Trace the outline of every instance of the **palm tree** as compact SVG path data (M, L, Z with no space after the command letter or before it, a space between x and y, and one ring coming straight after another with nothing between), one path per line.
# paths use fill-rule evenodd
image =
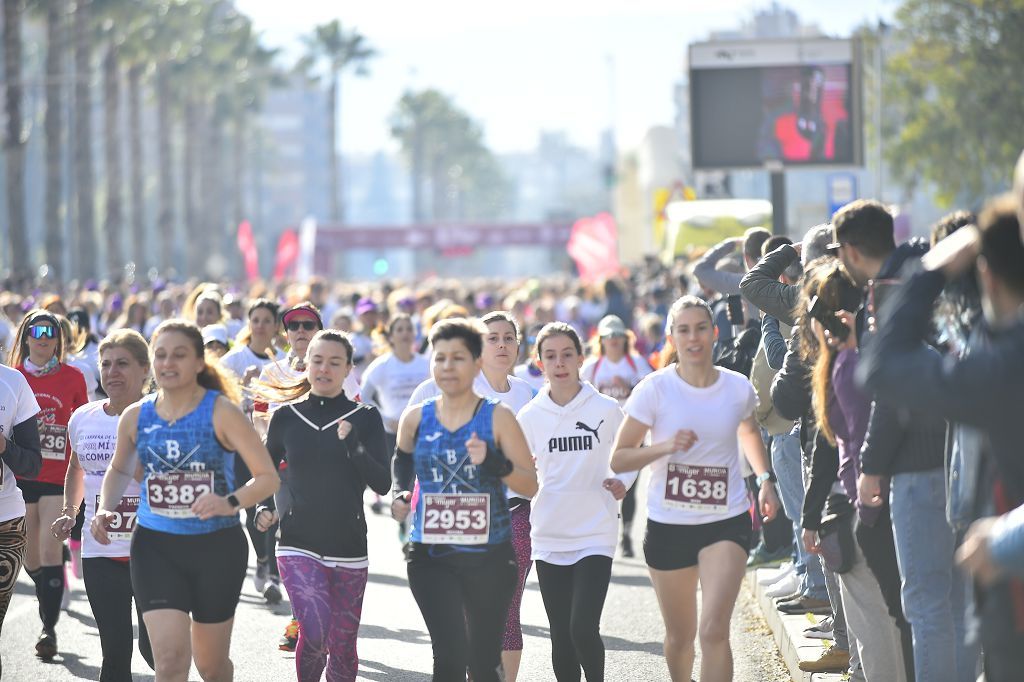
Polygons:
M56 281L62 282L65 274L64 263L65 244L63 236L61 211L63 202L62 173L62 154L64 133L62 120L63 86L60 79L66 52L66 37L64 24L66 9L64 0L50 0L46 5L47 49L45 64L46 80L45 84L46 104L44 121L45 157L45 188L44 209L46 261Z
M21 23L25 6L23 0L4 0L3 9L4 25L3 29L5 96L5 105L7 117L7 125L4 147L6 166L8 217L10 237L11 272L18 278L28 275L30 269L27 239L25 201L25 135L22 118L22 76L21 72L22 52Z
M96 255L96 239L94 221L94 193L92 153L92 101L90 89L92 52L91 11L91 0L76 0L74 16L75 64L73 133L74 137L74 152L73 159L75 186L77 195L76 238L74 254L78 259L77 275L82 279L94 275L97 268Z
M330 217L332 221L344 221L344 210L340 191L340 141L337 126L337 117L341 107L341 77L344 71L351 66L356 75L367 75L366 62L377 55L376 51L357 30L345 31L337 19L314 28L313 34L305 38L307 54L300 62L299 68L308 71L324 63L329 78L328 99L329 191Z

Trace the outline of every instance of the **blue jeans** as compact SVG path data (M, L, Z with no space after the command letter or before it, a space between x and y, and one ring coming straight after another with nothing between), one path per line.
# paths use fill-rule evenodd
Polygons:
M946 519L946 500L945 477L943 468L925 471L895 474L891 479L890 508L898 563L902 585L901 598L905 617L910 623L913 635L914 664L917 679L922 681L955 682L975 679L976 659L969 654L964 643L964 595L962 579L954 574L955 536Z
M797 551L795 570L800 579L800 592L807 597L824 600L828 598L823 571L818 556L807 554L803 546L800 520L805 491L803 486L802 463L802 456L799 436L794 432L773 436L771 446L772 467L776 475L778 492L787 517L793 521L795 544Z

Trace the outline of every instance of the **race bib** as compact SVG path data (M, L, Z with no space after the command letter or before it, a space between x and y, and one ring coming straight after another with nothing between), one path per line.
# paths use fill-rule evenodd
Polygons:
M130 540L132 532L135 527L140 498L139 496L123 496L116 508L110 511L113 515L110 520L107 531L108 537L112 540ZM95 502L95 509L99 509L100 495L96 495Z
M422 542L426 544L452 544L469 545L486 544L489 537L489 494L439 494L423 493Z
M665 508L711 513L728 513L728 482L729 468L668 462L665 493Z
M39 432L42 458L44 459L64 461L66 457L67 433L67 429L66 425L53 424L47 423L39 423Z
M195 517L190 507L199 497L214 490L214 471L174 471L158 474L151 474L146 481L149 505L153 513L170 518L186 518Z

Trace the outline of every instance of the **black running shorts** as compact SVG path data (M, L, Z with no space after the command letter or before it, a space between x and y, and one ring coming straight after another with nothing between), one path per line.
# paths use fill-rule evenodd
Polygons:
M248 544L240 525L204 534L192 535L171 534L137 526L132 536L131 549L131 575L136 601L141 612L160 609L173 609L190 613L194 622L211 624L223 622L233 618L246 573L248 556Z
M752 524L750 514L745 512L732 518L705 524L695 525L667 524L648 519L644 543L644 551L647 564L650 568L657 570L674 570L691 567L697 565L699 552L704 548L720 541L731 541L736 543L746 552L750 544L752 532Z

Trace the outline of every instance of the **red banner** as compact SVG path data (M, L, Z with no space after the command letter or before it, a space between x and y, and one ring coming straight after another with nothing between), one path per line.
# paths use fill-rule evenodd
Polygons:
M258 252L251 226L250 221L242 221L239 225L237 236L237 245L243 257L247 280L252 281L259 278Z
M620 268L617 249L617 227L613 217L606 212L593 217L580 219L573 226L567 250L575 262L581 278L585 282L593 282L617 274Z
M276 263L274 273L274 279L279 281L288 276L293 274L299 258L299 238L297 232L292 229L287 229L282 234L278 242L276 253Z

